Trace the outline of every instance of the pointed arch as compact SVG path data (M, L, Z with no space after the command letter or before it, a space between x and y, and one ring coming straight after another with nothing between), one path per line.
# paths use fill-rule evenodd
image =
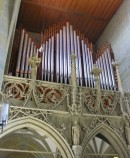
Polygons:
M83 155L81 156L84 156L86 147L87 147L87 145L93 137L97 135L98 134L100 134L107 138L107 139L113 147L117 152L121 158L128 158L130 156L127 150L127 146L126 145L120 137L115 131L105 124L103 123L104 124L100 124L99 126L92 130L92 131L88 136L86 135L84 140L82 144L83 150Z
M74 158L73 152L72 151L69 145L60 133L54 128L45 122L36 118L32 117L22 117L24 118L20 118L13 120L9 121L8 125L4 128L4 132L0 135L0 139L1 138L11 133L23 128L27 128L26 127L31 129L36 130L40 132L45 134L47 136L52 139L57 146L63 157L64 158Z

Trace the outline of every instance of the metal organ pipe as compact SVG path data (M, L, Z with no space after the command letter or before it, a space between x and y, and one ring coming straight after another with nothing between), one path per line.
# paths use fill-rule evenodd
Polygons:
M48 76L47 74L47 80L50 81L51 65L50 66L51 59L51 55L50 57L51 51L51 39L49 39L48 46L48 54L47 63L48 67L47 65L48 69L47 72Z
M22 49L24 41L25 30L23 28L21 37L20 41L20 45L18 53L18 58L16 70L16 75L18 78L20 70L20 65L22 57Z
M76 31L74 31L74 52L76 56L76 73L77 83L79 86L79 70L80 72L79 67L79 62L78 55L77 44Z
M87 85L87 71L86 67L85 54L84 45L84 41L82 39L82 51L83 59L84 71L84 75L85 79L84 77L86 87Z
M112 82L113 89L116 90L116 87L114 75L112 64L112 61L110 55L110 50L107 49L107 53L109 66L111 74Z
M70 58L71 51L70 50L70 35L69 22L66 23L67 33L67 50L68 58L67 63L68 61L68 80L70 83L70 67L71 63Z
M64 71L64 81L66 85L67 82L67 68L68 70L67 63L67 58L66 45L66 28L67 27L63 26L63 57L64 63L63 61L64 65L63 64Z
M50 60L51 68L51 82L53 82L54 70L54 36L52 36L51 41L51 62Z
M42 80L54 82L54 81L67 84L68 83L70 83L71 65L70 55L71 55L73 50L76 57L76 75L77 85L80 86L92 87L93 88L95 83L94 79L94 75L90 73L93 67L93 63L92 52L93 52L92 48L91 43L88 42L81 33L73 29L72 25L70 25L68 21L64 26L59 25L59 27L50 28L50 31L49 31L45 33L45 38L43 34L43 37L44 41L42 44L42 58L41 69L42 73L39 68L37 72L37 73L41 73L42 76ZM38 55L38 49L36 49L36 46L32 40L27 36L29 35L25 33L24 29L21 34L20 44L19 48L18 61L16 67L16 74L17 76L30 77L30 72L31 68L28 64L28 58L31 57L34 52L37 52L37 57ZM96 60L95 62L98 67L102 69L102 72L99 77L100 77L101 88L108 89L115 89L116 85L112 64L112 61L110 52L110 48L106 48L105 50L103 49L95 56Z
M59 34L57 32L56 39L56 72L57 78L57 82L59 82L60 68L60 63L59 65L60 60L59 47Z
M63 64L64 66L63 57L63 47L62 38L63 38L62 34L62 30L60 30L60 82L63 83Z
M46 82L47 78L48 66L48 62L47 64L48 60L48 41L46 41L46 45L45 54L45 77L44 79Z
M43 42L42 47L42 81L44 79L44 75L45 63L45 44Z
M77 57L79 60L78 59L79 63L79 83L80 81L79 85L82 86L82 71L81 60L80 47L80 43L79 36L77 36L77 47L78 55Z
M28 71L28 63L29 55L31 47L31 39L30 37L28 41L27 54L26 58L25 71L25 77L27 77Z

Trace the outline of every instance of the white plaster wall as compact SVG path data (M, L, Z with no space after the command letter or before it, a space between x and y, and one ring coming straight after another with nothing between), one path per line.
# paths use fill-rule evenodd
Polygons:
M123 2L120 7L117 11L116 13L109 23L104 31L101 35L96 44L97 48L98 48L105 42L110 42L116 59L119 63L120 65L119 69L122 83L123 89L126 91L130 90L130 0L123 0Z

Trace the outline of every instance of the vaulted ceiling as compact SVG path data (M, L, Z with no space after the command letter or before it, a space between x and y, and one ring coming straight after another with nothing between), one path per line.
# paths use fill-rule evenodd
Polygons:
M90 40L94 43L95 43L106 26L119 7L123 0L22 0L20 8L18 20L17 27L21 24L22 24L24 28L30 31L38 33L52 25L57 23L57 22L65 20L70 22L72 24L86 36Z

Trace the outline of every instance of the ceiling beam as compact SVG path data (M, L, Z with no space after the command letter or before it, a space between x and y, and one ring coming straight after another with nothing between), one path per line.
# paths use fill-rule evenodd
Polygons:
M105 19L94 16L92 16L88 14L84 14L80 12L76 12L71 10L65 9L58 7L45 5L44 3L39 3L36 1L23 0L22 3L33 5L34 5L45 8L59 11L64 12L68 15L69 18L69 15L73 15L78 16L83 18L87 18L93 20L101 21L104 22L108 22L109 20L110 19Z

